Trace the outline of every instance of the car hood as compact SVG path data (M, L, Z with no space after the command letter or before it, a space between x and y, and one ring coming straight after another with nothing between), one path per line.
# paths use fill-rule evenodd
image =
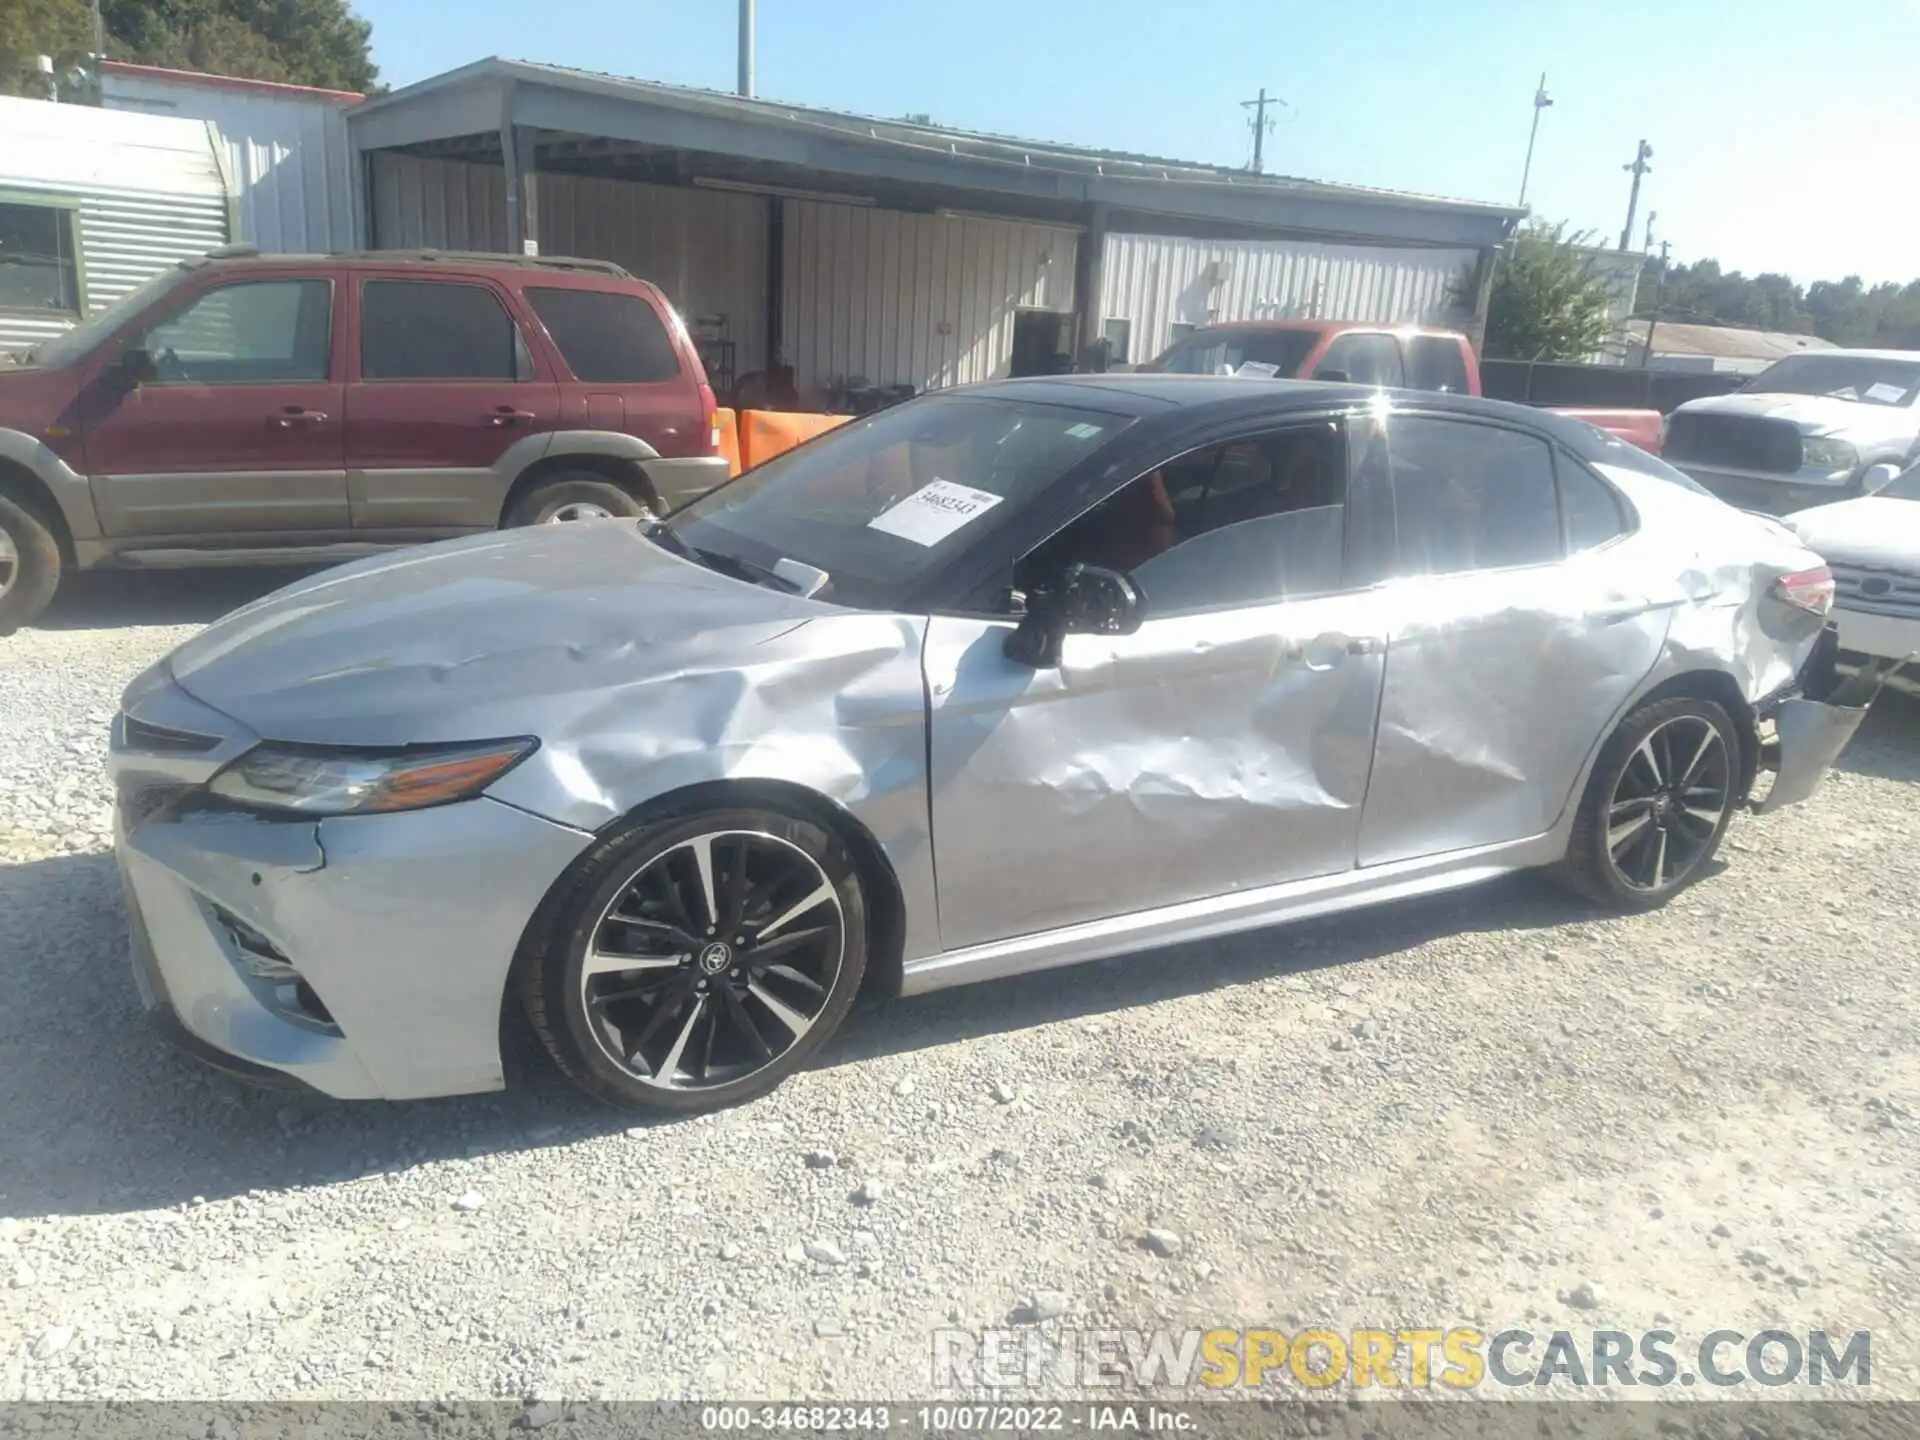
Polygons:
M1829 561L1888 567L1920 574L1920 501L1873 496L1814 507L1791 514L1785 521L1805 543Z
M336 569L280 590L225 617L172 653L171 673L189 693L268 739L341 745L390 745L541 733L543 721L571 695L748 664L759 647L819 616L845 614L836 607L719 575L664 551L629 521L597 521L525 529L426 546Z
M1709 413L1783 419L1793 422L1807 435L1836 435L1858 444L1909 439L1920 431L1920 413L1908 408L1877 405L1825 396L1781 393L1740 392L1693 401L1681 406L1676 413Z

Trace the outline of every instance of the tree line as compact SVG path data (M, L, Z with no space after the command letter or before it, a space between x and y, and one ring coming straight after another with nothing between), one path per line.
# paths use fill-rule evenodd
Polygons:
M1867 287L1859 276L1817 281L1804 288L1783 274L1765 273L1749 277L1737 270L1725 272L1715 259L1670 265L1662 283L1658 259L1649 260L1640 280L1638 314L1651 316L1657 296L1661 319L1817 335L1840 346L1920 349L1920 278L1902 285L1890 282Z
M1639 278L1635 315L1668 321L1812 334L1842 346L1920 350L1920 280L1866 286L1859 276L1801 286L1785 275L1767 273L1749 277L1709 259L1663 266L1657 258L1646 260ZM1485 348L1490 357L1577 362L1607 351L1618 352L1622 342L1613 314L1619 282L1601 268L1591 236L1537 220L1522 228L1499 256L1490 298Z
M108 58L237 77L361 92L376 91L378 71L371 57L371 24L355 15L347 0L99 0ZM95 44L88 0L0 0L0 93L41 95L45 84L37 72L37 56L50 55L63 78L85 63Z

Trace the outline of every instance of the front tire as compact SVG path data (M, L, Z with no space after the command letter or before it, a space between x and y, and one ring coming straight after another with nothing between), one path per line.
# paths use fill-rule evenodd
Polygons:
M1718 848L1735 809L1741 750L1733 721L1719 704L1689 696L1647 703L1627 717L1602 750L1582 799L1566 855L1556 870L1562 880L1601 904L1629 912L1655 909L1701 877Z
M58 540L48 526L31 510L7 494L0 494L0 637L7 636L36 618L51 600L59 584L62 562Z
M685 1113L725 1108L767 1093L800 1068L841 1023L858 989L866 961L865 907L857 866L838 837L811 820L771 809L730 807L639 822L613 834L582 860L532 943L521 972L521 996L535 1029L561 1069L587 1092L614 1106Z

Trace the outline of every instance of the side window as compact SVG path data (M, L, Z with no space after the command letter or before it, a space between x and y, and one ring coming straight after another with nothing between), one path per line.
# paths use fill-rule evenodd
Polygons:
M484 285L447 281L368 280L362 291L361 374L366 380L518 380L532 377L531 360L517 326L493 291Z
M524 293L576 379L599 383L655 383L671 380L679 374L679 363L666 328L648 300L635 294L554 287L528 287Z
M1452 338L1417 335L1409 338L1407 349L1407 387L1420 390L1462 394L1469 393L1470 386L1465 359L1460 342Z
M1152 470L1074 521L1027 556L1016 572L1016 585L1025 590L1049 583L1074 562L1130 572L1156 617L1333 592L1342 587L1345 544L1346 444L1342 425L1320 420L1193 451Z
M1334 338L1316 367L1313 378L1325 380L1341 379L1356 384L1400 389L1405 384L1398 342L1392 335L1350 332Z
M260 384L325 381L328 377L331 343L332 286L320 279L242 281L212 289L148 332L143 342L155 361L157 383Z
M0 202L0 310L57 312L80 315L81 307L76 237L76 212L69 208L45 204Z
M1597 548L1624 533L1628 526L1619 498L1608 485L1584 466L1564 455L1556 456L1555 467L1559 484L1560 504L1565 528L1567 552L1574 553Z
M1552 455L1546 441L1522 433L1468 421L1399 415L1390 422L1389 445L1397 534L1396 571L1401 574L1439 574L1542 563L1558 559L1563 552Z

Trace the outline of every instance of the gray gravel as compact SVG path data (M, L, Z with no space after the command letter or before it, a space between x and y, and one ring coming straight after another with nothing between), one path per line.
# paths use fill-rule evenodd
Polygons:
M1920 705L1887 701L1824 791L1804 808L1735 825L1723 871L1652 917L1603 919L1529 878L1382 911L891 1005L863 1005L817 1067L753 1106L706 1119L640 1125L577 1098L516 1035L509 1094L402 1106L351 1106L253 1093L177 1058L143 1028L126 963L100 759L104 728L124 682L190 632L200 591L126 583L63 601L48 628L0 644L0 1398L887 1396L926 1394L930 1330L951 1324L1559 1327L1874 1331L1874 1392L1920 1398L1920 1036L1914 1013L1920 962Z

